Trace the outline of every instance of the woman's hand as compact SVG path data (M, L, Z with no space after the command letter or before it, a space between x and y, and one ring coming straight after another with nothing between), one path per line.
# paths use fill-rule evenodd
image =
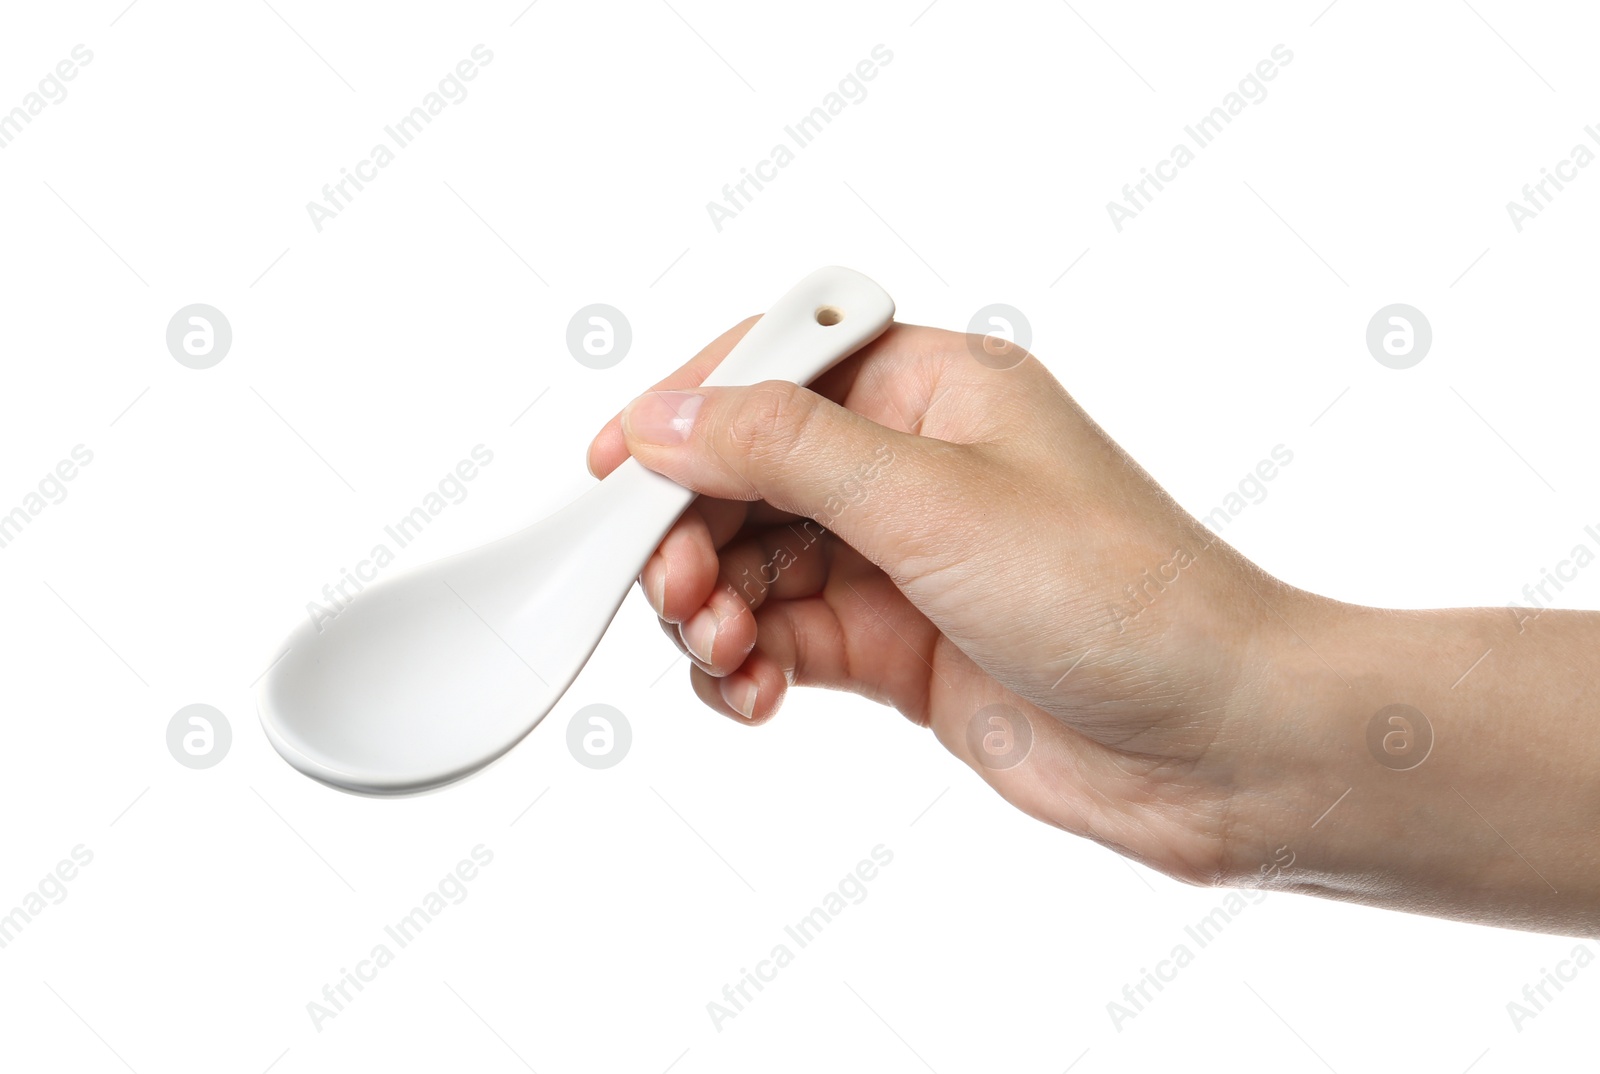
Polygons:
M1009 369L984 360L980 338L901 324L806 388L775 382L744 388L696 388L753 321L735 327L605 426L590 448L590 469L605 475L628 455L703 495L670 531L640 577L668 635L692 658L691 685L706 705L742 723L771 719L792 684L846 689L898 707L1023 811L1193 883L1272 886L1466 920L1592 935L1600 924L1600 722L1600 614L1496 609L1397 612L1346 605L1289 587L1262 572L1181 509L1087 417L1039 362L1018 350Z
M749 320L726 334L603 429L590 450L590 469L603 476L629 455L703 495L668 534L640 581L667 634L693 659L692 685L705 704L741 722L760 723L776 714L790 684L843 688L892 705L937 737L1013 803L1042 820L1101 841L1179 877L1204 883L1223 879L1236 765L1215 747L1249 706L1271 643L1251 591L1278 587L1186 514L1083 413L1039 362L1018 352L1016 366L999 370L977 360L966 335L900 324L807 389L783 383L693 391L749 326Z

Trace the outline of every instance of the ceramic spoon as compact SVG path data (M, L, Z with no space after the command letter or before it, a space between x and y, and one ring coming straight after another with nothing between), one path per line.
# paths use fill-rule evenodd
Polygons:
M696 494L628 459L587 493L544 521L483 547L441 560L371 586L320 630L305 622L288 639L286 652L263 678L258 690L259 718L272 745L296 769L335 788L377 796L426 791L465 777L495 760L528 734L565 692L593 652L647 559ZM806 383L883 332L893 320L893 301L883 289L860 273L836 267L817 270L778 300L705 380L706 385L740 385L775 379Z

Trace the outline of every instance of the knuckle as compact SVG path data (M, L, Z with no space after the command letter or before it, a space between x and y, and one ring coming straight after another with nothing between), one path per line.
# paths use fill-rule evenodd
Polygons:
M747 456L763 461L780 460L792 454L801 444L816 409L816 396L791 382L771 381L750 388L747 399L732 415L729 432L730 439L735 447Z

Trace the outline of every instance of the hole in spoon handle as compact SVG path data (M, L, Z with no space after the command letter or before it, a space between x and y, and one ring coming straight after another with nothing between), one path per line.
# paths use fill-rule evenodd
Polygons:
M739 386L777 379L804 385L888 329L894 317L894 301L880 286L862 274L844 267L826 267L810 274L775 303L703 382L712 386ZM628 513L636 524L616 555L634 564L632 573L639 574L649 555L697 494L629 458L602 482L612 495L628 503Z
M885 331L893 320L894 301L878 284L862 274L844 267L827 267L812 273L774 303L704 381L709 386L747 385L767 380L784 380L804 385Z

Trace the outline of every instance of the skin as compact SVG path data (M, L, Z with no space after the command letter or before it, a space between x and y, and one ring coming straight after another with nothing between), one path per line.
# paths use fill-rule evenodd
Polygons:
M709 708L751 726L773 718L792 684L848 690L899 709L1025 813L1193 884L1273 887L1487 924L1588 936L1600 934L1600 682L1585 661L1600 649L1600 614L1500 609L1397 611L1353 606L1293 588L1263 572L1187 514L1082 411L1040 362L1019 350L980 362L981 338L900 323L806 389L776 381L745 388L696 388L755 319L730 330L606 425L589 448L589 469L603 477L629 456L702 494L662 542L639 579L666 633L692 660L691 687Z

